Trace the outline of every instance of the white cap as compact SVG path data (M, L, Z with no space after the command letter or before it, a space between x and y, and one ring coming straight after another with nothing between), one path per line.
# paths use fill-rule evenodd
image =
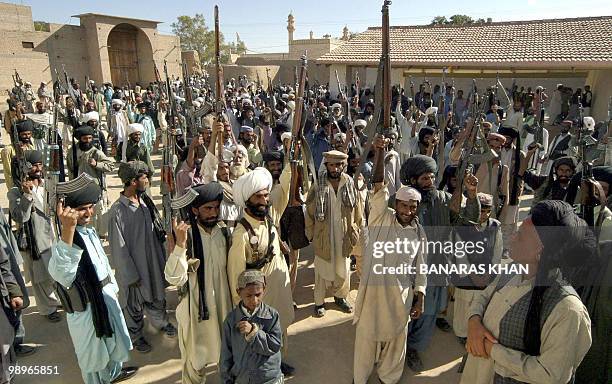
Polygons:
M366 127L367 125L367 124L366 120L360 119L358 119L354 121L354 127L359 126Z
M334 103L331 107L332 109L336 108L340 109L342 108L341 104L337 103Z
M437 114L438 108L439 107L429 107L425 112L426 115L430 115L435 114L433 115Z
M144 132L144 127L142 124L138 123L132 123L128 125L127 130L127 134L128 136L134 133L139 132L141 133Z
M291 132L283 132L281 135L281 140L283 143L285 139L291 139L292 137L292 136Z
M291 100L287 102L287 108L291 110L292 111L296 110L295 109L295 102L292 100Z
M595 126L595 120L592 118L594 117L586 116L583 119L583 123L585 127L589 130L594 130Z
M81 121L82 123L86 123L92 120L93 120L100 121L99 114L97 111L91 111L81 116Z
M398 200L405 201L414 200L420 202L421 200L421 194L414 188L406 186L402 186L396 193L395 195L395 199Z

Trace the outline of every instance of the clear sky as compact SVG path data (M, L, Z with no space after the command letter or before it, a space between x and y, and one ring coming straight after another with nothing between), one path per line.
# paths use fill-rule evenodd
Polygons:
M208 27L214 28L213 9L215 4L219 4L221 29L227 41L235 40L237 32L251 52L287 52L287 38L286 21L290 11L295 17L296 30L293 38L308 38L310 30L317 38L327 33L338 38L346 24L351 32L361 32L369 26L378 26L381 22L380 12L382 0L284 0L220 0L216 1L204 0L195 1L181 0L105 0L101 1L31 0L0 0L31 6L34 20L58 23L78 24L79 20L70 16L90 12L137 18L151 19L163 22L158 28L163 33L171 33L171 24L177 16L203 13ZM491 17L495 21L523 20L612 15L612 0L516 0L504 1L462 0L393 0L390 10L390 25L405 25L428 24L432 18L439 15L448 17L454 14L466 14L475 19Z

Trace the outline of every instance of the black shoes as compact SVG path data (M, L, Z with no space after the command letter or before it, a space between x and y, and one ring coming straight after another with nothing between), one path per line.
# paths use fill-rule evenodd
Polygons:
M35 347L28 346L23 344L18 344L13 346L13 348L17 357L25 357L33 354L37 352L37 348Z
M160 329L165 333L165 335L171 338L173 338L177 336L177 330L175 326L170 323L167 324L167 325Z
M116 378L111 381L112 384L127 380L136 374L139 368L137 367L123 367L120 373Z
M144 353L149 353L152 349L152 347L143 336L132 343L134 348L137 352Z
M284 362L281 362L281 371L285 377L286 378L292 377L294 375L295 369L294 367Z
M315 315L315 317L319 317L320 318L324 316L326 312L325 306L323 305L317 306L319 305L315 305L314 309Z
M422 372L423 368L423 363L416 350L409 348L407 348L406 353L406 363L409 368L413 371L417 373L418 373Z
M441 331L446 332L451 332L452 330L452 328L448 322L443 318L437 318L436 321L436 325Z
M46 315L46 317L50 322L55 323L62 321L61 320L61 316L58 312L58 311L53 312L53 313Z
M334 297L335 304L344 312L347 313L351 313L353 312L353 308L348 302L345 298L340 298Z

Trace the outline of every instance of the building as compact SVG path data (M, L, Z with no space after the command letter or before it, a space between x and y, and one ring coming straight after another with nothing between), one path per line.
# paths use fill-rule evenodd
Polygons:
M317 39L311 30L308 39L294 39L295 25L295 17L290 13L287 19L288 45L288 52L284 53L267 53L245 54L238 57L235 63L235 70L230 66L226 67L225 71L232 73L241 71L250 78L249 73L258 73L262 71L256 67L267 67L274 68L276 75L273 82L291 83L294 81L295 73L295 68L300 65L300 58L307 52L309 80L312 82L327 83L328 71L326 66L318 63L317 59L324 55L329 53L345 44L349 39L349 32L348 27L344 26L342 37L336 38L326 35Z
M558 82L574 88L590 84L594 95L592 114L598 120L607 120L608 103L612 92L612 16L488 23L460 26L391 26L390 31L391 62L392 68L391 83L406 85L412 76L416 85L427 78L433 83L441 83L441 76L446 68L446 82L454 80L457 87L469 91L472 79L476 79L479 87L493 86L497 75L508 87L515 78L517 85L546 87L550 93ZM319 57L316 63L328 66L328 77L332 94L337 89L335 75L337 70L341 82L352 84L358 75L362 86L373 87L376 82L378 64L381 52L381 27L370 27L334 50Z
M83 84L87 75L98 84L108 82L118 85L139 83L144 86L155 79L155 64L163 77L164 60L166 61L169 74L181 76L181 53L180 42L177 36L160 34L156 27L161 22L89 13L73 16L80 19L80 25L45 23L35 30L31 7L7 3L0 3L0 13L3 17L0 29L2 36L0 43L0 89L11 89L13 85L12 75L16 69L22 79L31 82L35 90L41 82L51 84L51 79L55 80L55 71L63 79L63 70L72 78Z

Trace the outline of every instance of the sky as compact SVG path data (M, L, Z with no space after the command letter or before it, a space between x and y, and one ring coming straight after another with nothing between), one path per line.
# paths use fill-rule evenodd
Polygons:
M18 4L31 6L34 20L66 24L78 24L79 20L70 16L88 12L155 20L162 22L158 27L159 32L167 34L172 33L171 24L181 15L203 14L208 28L214 28L213 9L215 4L219 5L220 25L226 41L235 41L237 32L245 43L250 53L287 52L287 16L291 11L295 18L294 39L308 38L311 30L316 38L328 34L339 37L345 24L351 32L363 32L368 26L380 26L382 0L312 0L308 1L298 0L275 1L271 0L220 0L216 1L204 0L193 1L183 0L120 0L87 1L43 0L1 0ZM412 25L427 24L436 16L450 16L454 14L466 14L475 19L491 17L495 21L525 20L612 15L612 0L522 0L500 1L493 7L494 2L478 0L393 0L390 10L390 25Z

